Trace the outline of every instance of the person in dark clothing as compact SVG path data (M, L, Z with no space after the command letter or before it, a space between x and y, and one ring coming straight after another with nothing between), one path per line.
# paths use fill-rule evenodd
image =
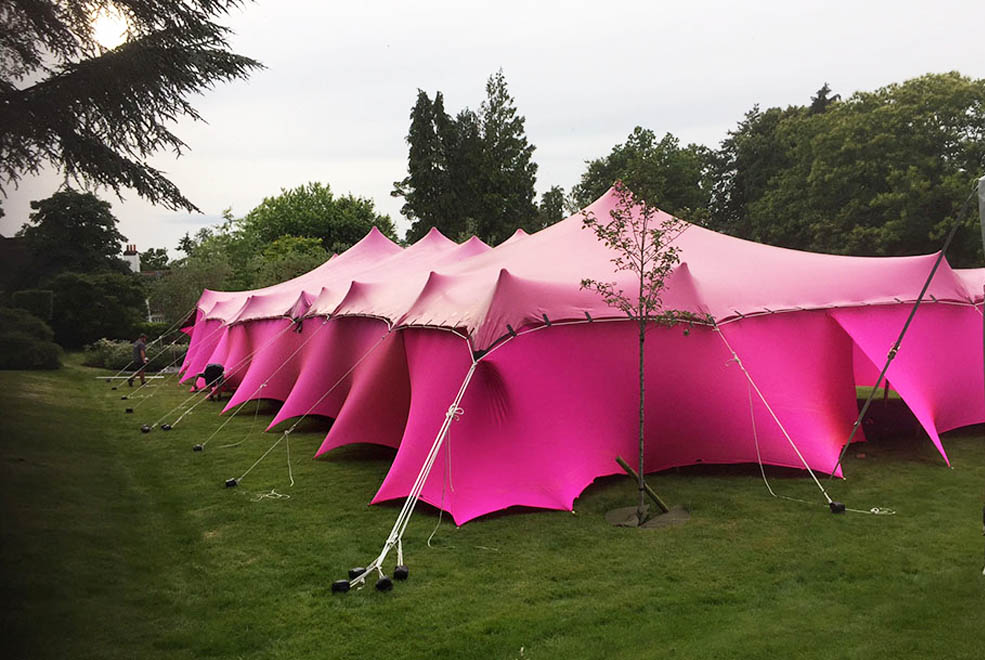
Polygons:
M196 379L201 378L205 381L204 389L209 389L209 395L207 399L217 401L221 399L221 389L224 384L224 368L222 364L214 363L209 363L206 367L203 373L197 374Z
M146 344L147 338L146 334L141 334L133 344L132 351L133 349L132 363L137 365L137 371L128 378L128 385L132 387L135 378L139 375L141 385L145 385L145 368L148 361L146 355Z

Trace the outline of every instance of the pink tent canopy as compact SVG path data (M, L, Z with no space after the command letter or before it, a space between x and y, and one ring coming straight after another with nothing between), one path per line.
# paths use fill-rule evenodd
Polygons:
M312 413L336 420L316 455L346 444L368 442L397 448L396 457L373 502L407 496L449 414L456 419L421 491L421 499L449 511L458 523L514 505L570 510L576 496L597 477L619 472L613 457L634 455L638 408L636 327L579 283L584 278L615 282L632 291L632 275L613 273L612 253L583 225L580 213L530 236L520 233L493 249L474 238L458 246L435 231L403 250L374 230L362 242L306 275L264 290L234 293L205 291L199 304L184 372L189 378L209 362L222 362L240 386L230 406L261 396L285 402L271 425ZM763 463L840 474L835 464L858 412L855 387L881 366L938 256L863 258L814 254L760 245L690 225L676 240L682 255L663 297L665 307L709 317L713 324L651 329L646 345L648 471L698 463ZM955 271L943 262L888 375L947 461L939 432L985 420L982 392L981 293L985 270ZM603 220L616 203L612 190L587 209ZM466 380L457 410L448 411Z

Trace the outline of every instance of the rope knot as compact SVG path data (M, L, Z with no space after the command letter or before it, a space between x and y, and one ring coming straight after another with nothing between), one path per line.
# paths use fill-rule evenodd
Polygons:
M446 413L446 418L450 419L454 421L459 421L462 414L464 414L464 410L454 404L452 404Z

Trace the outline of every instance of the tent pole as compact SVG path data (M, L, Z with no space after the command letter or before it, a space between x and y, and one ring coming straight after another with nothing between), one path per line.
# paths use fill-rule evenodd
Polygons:
M841 465L848 450L860 426L889 367L899 350L902 341L931 283L960 224L955 223L948 235L931 271L922 288L898 337L889 352L885 363L862 408L859 413L848 438L829 476L829 481ZM971 200L975 194L974 190L971 195L967 198L957 218L958 222L964 217Z

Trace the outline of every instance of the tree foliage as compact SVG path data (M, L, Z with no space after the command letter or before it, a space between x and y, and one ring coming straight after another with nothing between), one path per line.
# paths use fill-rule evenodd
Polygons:
M376 213L372 200L350 194L336 198L328 185L312 182L290 189L282 189L279 195L265 198L259 205L247 213L237 224L242 235L258 245L268 244L283 236L290 236L319 239L323 248L329 252L340 253L361 240L374 226L391 239L396 240L395 226L389 216Z
M101 338L132 339L135 329L146 316L146 304L143 287L138 279L132 275L113 273L87 274L64 272L54 277L49 284L54 293L54 311L51 323L57 343L67 348L77 348Z
M149 201L173 209L198 210L163 173L147 164L147 158L162 149L181 155L187 146L169 128L178 117L202 118L187 99L225 81L246 77L261 64L228 50L228 30L214 22L242 3L238 0L184 0L175 3L158 0L7 0L0 11L0 163L0 182L15 183L27 173L34 173L51 164L69 179L114 189L130 188ZM121 46L107 50L94 39L93 22L100 11L112 12L126 20L128 38Z
M709 202L709 192L705 174L711 150L693 143L682 148L678 139L669 133L658 141L652 130L636 127L623 144L617 144L607 156L589 161L579 183L572 188L572 199L579 208L588 206L608 190L618 179L635 192L637 198L673 214L701 217Z
M962 204L985 169L985 80L973 80L954 73L924 76L868 92L857 92L843 101L822 87L810 107L753 109L723 143L712 169L716 183L711 206L710 226L749 239L782 246L831 253L882 256L927 253L940 249L944 236L956 222L961 224L947 257L953 266L979 265L983 259L974 216L958 219Z
M142 272L151 271L161 271L167 268L169 261L167 250L163 248L151 248L139 254L140 263Z
M266 246L259 258L254 286L264 287L288 280L308 272L321 265L330 257L319 239L293 236L282 236Z
M200 229L194 236L186 234L177 246L187 257L171 263L167 274L151 286L150 297L152 308L163 313L169 321L174 321L191 310L203 289L242 290L263 287L298 276L324 263L332 252L340 253L358 242L375 226L391 239L395 239L395 228L389 216L377 214L371 200L352 196L334 197L328 185L309 183L290 190L282 190L280 195L267 198L241 218L236 218L230 209L223 211L223 221L217 225Z
M87 273L110 271L123 273L128 271L127 265L119 256L121 244L127 240L117 229L118 220L112 214L110 204L89 193L83 193L69 189L58 192L46 199L31 202L32 213L27 224L16 235L23 237L32 255L32 274L39 281L63 271Z
M408 166L408 176L394 184L392 195L404 199L402 213L413 221L406 238L410 243L424 236L432 226L451 238L463 239L473 234L492 244L505 240L519 227L532 232L544 226L544 218L553 217L551 209L542 214L535 202L536 163L531 160L535 148L527 140L524 129L525 117L519 115L501 70L489 77L486 86L486 97L477 113L465 107L453 118L445 111L443 93L437 92L433 100L421 89L410 115Z

